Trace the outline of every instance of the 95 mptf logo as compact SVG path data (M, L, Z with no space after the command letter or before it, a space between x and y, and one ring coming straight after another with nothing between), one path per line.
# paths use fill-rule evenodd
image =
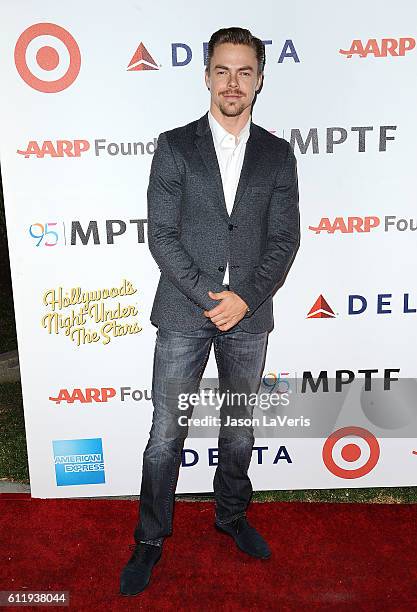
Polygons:
M91 439L63 440L53 441L53 448L57 486L62 486L92 484L100 484L105 483L105 474L102 441L101 437Z

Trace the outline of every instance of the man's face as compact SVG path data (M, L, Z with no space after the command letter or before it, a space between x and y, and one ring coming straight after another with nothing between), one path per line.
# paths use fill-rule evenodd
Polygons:
M252 104L256 90L260 87L262 80L262 74L258 76L258 65L255 51L252 47L242 44L223 43L216 46L211 60L210 71L206 70L205 75L206 84L210 90L212 103L221 111L223 115L231 117L240 115L244 110Z

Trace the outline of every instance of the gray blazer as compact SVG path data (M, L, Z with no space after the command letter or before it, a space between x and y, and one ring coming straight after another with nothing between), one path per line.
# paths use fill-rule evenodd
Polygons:
M208 297L208 290L218 292L226 289L222 283L227 262L229 261L229 288L243 298L250 309L236 327L254 333L272 330L274 325L272 303L272 295L282 285L299 245L298 189L296 159L289 143L251 122L241 174L231 215L227 211L220 172L207 113L203 117L184 126L161 133L152 162L148 190L148 242L150 250L161 272L150 318L154 325L178 331L191 331L199 328L209 321L202 313L220 303Z

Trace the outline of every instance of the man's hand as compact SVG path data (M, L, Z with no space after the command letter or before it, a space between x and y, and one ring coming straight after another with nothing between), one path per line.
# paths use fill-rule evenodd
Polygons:
M215 293L209 290L208 294L211 299L217 300L221 300L221 303L212 309L204 311L204 315L209 318L221 331L226 331L230 329L235 325L243 318L247 311L248 307L245 301L232 291L227 290Z

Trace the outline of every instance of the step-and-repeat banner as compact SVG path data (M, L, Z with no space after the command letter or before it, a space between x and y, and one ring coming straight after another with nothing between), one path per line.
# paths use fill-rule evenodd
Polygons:
M294 419L289 411L265 425L255 444L250 471L255 490L417 485L417 441L408 428L416 398L417 290L416 273L417 216L416 211L417 4L353 0L342 5L330 1L263 2L260 9L247 0L227 3L213 0L208 8L184 1L151 3L134 0L57 3L51 0L3 0L1 8L0 72L2 87L0 119L0 150L15 305L32 494L36 497L64 497L138 494L142 457L152 420L151 381L156 329L148 320L159 274L147 246L146 192L151 161L159 133L199 118L209 109L209 94L204 84L205 54L211 33L222 27L238 25L248 28L266 43L265 85L254 107L253 121L292 144L298 161L302 234L300 249L286 282L274 298L275 327L269 338L264 385L266 391L297 396L302 408ZM177 492L211 491L217 460L217 440L196 435L186 440ZM338 405L329 430L309 430L310 417ZM211 356L204 376L216 377L215 361Z

